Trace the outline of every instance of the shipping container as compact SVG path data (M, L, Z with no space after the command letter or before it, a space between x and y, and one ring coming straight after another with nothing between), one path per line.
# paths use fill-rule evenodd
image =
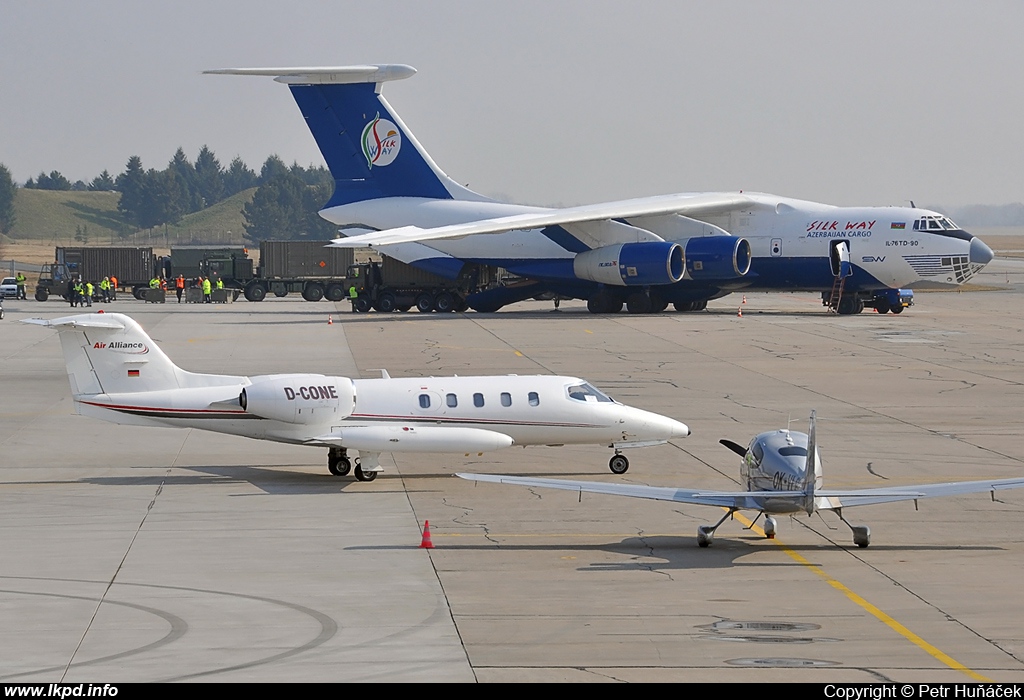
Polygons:
M155 272L158 259L154 256L152 247L56 247L53 263L41 272L36 287L35 298L40 301L46 301L50 294L68 298L69 283L77 279L97 285L105 277L116 277L120 289L132 288L133 292L146 288Z
M341 279L345 277L349 266L354 260L354 251L350 249L326 247L331 241L265 241L260 244L260 256L259 277L265 280L302 278Z

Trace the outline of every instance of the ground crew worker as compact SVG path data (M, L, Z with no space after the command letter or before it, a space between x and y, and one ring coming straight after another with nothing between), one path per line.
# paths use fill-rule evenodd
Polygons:
M111 299L112 301L116 300L116 295L118 280L115 275L110 275L110 287Z
M212 286L209 278L205 278L202 282L202 286L204 298L204 303L212 303L211 293L212 291Z
M160 283L159 279L155 276L153 277L152 277L149 283L149 288L154 289L158 288Z
M181 304L182 296L185 286L185 282L183 277L180 273L175 281L175 285L177 298L177 303Z
M356 286L353 284L349 289L349 298L352 305L352 312L355 313L356 311L356 302L358 298L358 292Z
M222 278L218 278L216 285L217 290L218 289L224 289L224 285L223 280Z
M99 286L100 290L102 299L104 303L108 303L110 299L110 281L108 277L105 277L100 281Z
M85 282L85 300L86 306L91 307L92 305L92 299L94 291L94 285L90 282Z
M72 308L77 304L82 305L82 295L84 291L80 280L75 280L71 287L69 297L70 295L70 304Z
M16 276L17 295L16 298L22 300L26 300L26 278L23 273L19 272Z

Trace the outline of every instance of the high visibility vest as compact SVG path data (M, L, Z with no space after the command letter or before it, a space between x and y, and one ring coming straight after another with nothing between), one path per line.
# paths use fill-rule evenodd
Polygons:
M175 285L177 289L184 289L184 281L183 277L179 276L176 280Z
M356 288L354 285L350 287L349 292L349 296L352 300L358 298L358 293Z
M218 279L217 282L217 289L222 289L224 288L224 284L222 279Z
M211 284L208 278L203 280L203 293L207 295L211 293Z

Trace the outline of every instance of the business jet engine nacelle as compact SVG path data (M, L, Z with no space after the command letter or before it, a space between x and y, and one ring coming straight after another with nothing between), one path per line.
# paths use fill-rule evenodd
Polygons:
M611 245L583 252L576 255L573 263L574 273L578 278L600 283L619 286L639 286L672 284L682 280L685 272L684 252L680 244L669 242L643 242Z
M332 377L316 374L263 375L251 378L252 384L244 388L239 396L239 404L246 412L268 419L297 424L315 424L344 419L353 412L355 399L355 388L351 379L340 377Z
M750 269L751 261L751 246L745 238L723 235L690 238L684 242L686 277L695 280L730 280L745 276Z

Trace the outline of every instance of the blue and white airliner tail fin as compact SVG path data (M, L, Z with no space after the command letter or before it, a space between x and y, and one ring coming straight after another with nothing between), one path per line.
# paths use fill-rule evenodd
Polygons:
M336 67L219 69L204 72L214 74L271 76L288 86L336 181L335 193L324 210L362 201L392 197L486 201L484 197L456 183L437 166L381 94L382 83L411 77L416 71L410 66L397 64Z
M69 316L51 320L37 319L24 319L26 323L49 327L58 330L73 396L77 399L85 396L114 395L237 384L240 378L234 377L190 373L177 367L152 340L135 320L122 314L97 313Z

